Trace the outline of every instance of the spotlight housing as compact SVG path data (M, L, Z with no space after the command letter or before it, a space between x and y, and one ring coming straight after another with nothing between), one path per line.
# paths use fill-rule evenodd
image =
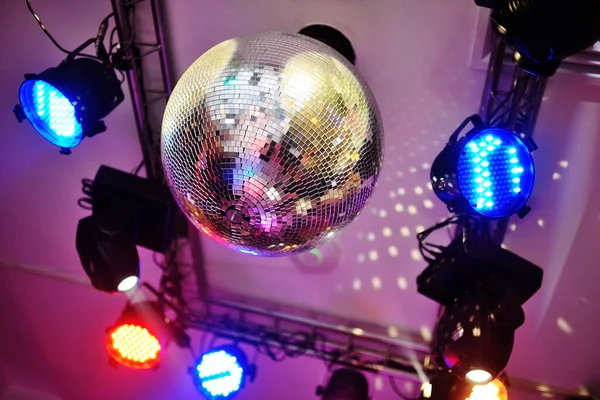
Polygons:
M333 372L325 388L319 387L317 389L317 395L321 396L323 400L368 400L369 387L368 382L364 375L356 370L345 368L340 368Z
M238 347L233 345L228 345L215 348L203 354L197 362L195 367L190 369L195 385L200 392L208 399L214 400L223 399L233 399L244 386L246 378L254 379L255 373L255 367L249 364L244 352Z
M530 209L526 204L533 189L535 172L531 152L537 148L532 139L522 140L512 132L498 128L492 128L485 125L479 116L475 115L466 119L450 138L449 142L432 164L431 173L431 184L438 198L445 203L450 211L459 214L479 215L495 219L504 218L514 214L524 217ZM471 121L474 127L458 140L458 136Z
M15 106L14 111L19 121L28 120L36 131L47 140L61 149L61 153L67 154L86 137L90 137L107 130L102 120L123 101L124 97L120 82L111 66L93 59L68 57L56 67L50 68L39 74L26 74L19 91L20 104Z
M137 285L140 273L139 258L135 243L131 235L123 231L103 227L96 217L92 215L79 221L76 234L76 246L82 266L92 284L96 289L110 293L123 292L130 290Z
M445 367L452 371L457 376L473 384L488 384L502 372L508 363L514 343L514 336L516 329L524 323L524 314L520 303L515 298L510 290L504 288L500 291L492 293L487 288L479 287L465 292L461 295L450 306L446 306L436 328L436 338L434 346L438 353Z
M554 75L562 60L572 55L587 49L600 39L600 2L593 0L572 0L568 2L563 0L511 0L495 3L491 18L492 26L497 34L501 36L511 48L516 51L514 61L517 66L535 75L548 76Z
M143 302L127 306L120 318L107 332L106 339L106 346L112 365L121 365L134 369L145 369L156 368L160 361L162 349L168 336L168 327L163 314L157 304L152 302Z
M91 197L84 200L92 206L92 215L79 221L76 239L76 246L83 267L93 286L99 290L111 293L128 291L137 285L140 273L139 260L136 244L156 252L164 253L168 250L174 234L176 206L168 188L165 184L152 181L105 166L101 166L92 183L84 183L84 192Z

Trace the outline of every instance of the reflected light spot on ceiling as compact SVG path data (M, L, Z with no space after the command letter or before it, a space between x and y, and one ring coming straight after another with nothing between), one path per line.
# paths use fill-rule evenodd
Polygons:
M397 283L400 290L406 290L408 286L408 284L406 278L403 276L401 276L397 278Z
M391 237L392 235L392 229L389 227L384 227L382 231L383 236L386 237Z
M558 164L559 166L563 168L567 168L569 164L567 160L561 160Z
M404 211L404 207L402 203L396 203L394 209L395 207L395 211L400 213Z
M394 198L396 198L396 193L393 191L392 190L389 194L389 197L393 199Z
M512 232L516 231L517 227L517 225L515 223L511 223L509 226L510 231L514 231Z
M376 250L371 250L368 255L369 259L369 260L373 261L377 261L378 259L378 254Z
M428 199L425 199L423 202L423 204L426 209L430 209L433 208L434 205L432 201Z
M383 381L381 377L382 376L377 375L374 379L374 387L375 391L382 391L383 389Z
M406 192L404 188L398 188L397 190L397 194L401 196L403 196Z
M382 282L380 277L376 276L374 276L371 281L372 285L375 290L380 290L382 286Z
M432 333L429 327L424 325L422 327L421 325L420 332L422 337L426 342L430 342L432 338Z
M419 186L417 186L414 188L415 194L419 195L423 194L423 188Z
M375 241L376 238L374 233L370 232L367 235L367 240L371 242Z
M587 305L591 304L590 303L589 299L585 298L587 297L581 296L580 295L579 299L581 302Z
M357 278L355 278L352 284L353 290L358 291L361 289L362 285L361 280Z
M402 171L397 171L396 174L397 177L402 177L404 175Z
M433 190L431 182L428 182L426 186L427 186L428 190L433 191Z
M409 170L411 173L415 173L417 170L417 168L413 166L414 167L410 167Z
M426 228L422 225L418 225L415 227L415 231L417 234L424 231L425 229Z
M552 176L553 181L554 180L557 180L561 178L561 174L557 172L554 172Z
M379 211L379 215L382 219L383 218L387 217L387 211L382 209L382 210Z
M572 335L573 333L573 329L571 326L564 318L560 317L557 320L557 326L558 326L560 330L569 335Z
M415 261L419 261L423 258L422 257L418 249L412 249L411 252L411 258Z
M388 329L388 336L394 338L398 337L399 335L397 328L393 326L389 326Z
M430 168L430 164L425 162L425 163L422 164L422 168L426 170Z
M407 209L409 213L409 214L413 215L417 214L417 208L413 205L409 205Z
M545 223L546 222L542 219L538 219L538 221L537 222L539 227L543 228Z
M364 262L366 258L364 254L360 253L357 255L357 259L358 263L362 263Z
M388 252L391 257L397 257L399 253L398 250L398 248L394 245L390 245L388 248Z
M361 328L354 328L353 330L352 328L352 333L357 336L361 336L364 332Z
M401 235L405 237L409 237L410 235L410 229L408 227L404 226L400 228L400 231Z

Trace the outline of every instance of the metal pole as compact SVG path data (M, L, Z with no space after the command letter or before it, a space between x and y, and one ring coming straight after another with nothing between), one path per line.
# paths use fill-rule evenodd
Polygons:
M206 301L208 305L214 304L215 305L234 309L272 318L277 318L281 320L307 325L315 328L327 330L340 333L347 335L353 335L352 329L338 326L330 324L313 319L305 318L294 315L273 311L263 309L225 300L210 299ZM371 333L365 332L357 336L365 340L370 340L400 347L420 353L429 354L431 350L428 345L411 342L407 340L400 340Z
M499 85L499 81L501 76L504 59L506 46L504 42L501 38L495 38L493 48L490 54L490 59L480 107L480 115L486 123L490 123L491 113L493 113L495 97Z
M150 137L147 133L147 123L143 96L137 63L137 59L134 53L135 46L130 28L128 9L124 0L111 0L120 46L127 46L127 50L125 56L127 60L132 60L131 69L127 71L127 78L130 96L132 102L137 131L141 146L147 178L152 179L157 179L157 174L155 168L157 164L154 159Z
M150 0L152 11L153 20L155 32L160 52L159 57L162 73L162 77L163 85L168 98L169 97L173 89L168 61L168 57L165 44L165 40L163 28L164 22L160 1L161 0Z

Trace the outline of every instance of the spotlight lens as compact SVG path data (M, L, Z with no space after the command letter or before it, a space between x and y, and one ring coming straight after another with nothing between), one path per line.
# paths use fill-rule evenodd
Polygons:
M237 357L224 350L218 350L204 354L196 367L196 373L198 374L199 382L202 387L201 390L211 396L211 398L230 398L240 389L243 381L244 370Z
M530 151L516 135L509 131L495 128L491 128L480 132L472 137L466 144L459 158L458 169L458 180L462 193L473 209L478 213L485 216L495 218L502 218L512 215L522 208L532 192L534 179L534 170L533 161ZM482 149L484 145L486 150L478 153L473 152L473 148ZM481 201L481 193L485 193L485 201Z
M491 381L493 377L490 373L484 370L479 369L475 369L468 372L467 372L466 376L465 376L468 381L474 384L483 384L487 383Z
M71 148L78 145L82 139L82 128L75 114L75 109L72 103L62 92L52 85L47 82L39 80L28 80L23 83L20 89L20 100L23 111L26 117L37 132L51 143L62 148Z
M140 369L151 368L157 365L161 349L158 339L145 328L141 326L132 324L123 324L109 331L107 339L107 349L112 358L118 363L131 368Z
M500 380L496 379L484 385L473 385L472 391L470 395L466 400L507 400L508 396L506 388L504 384Z
M129 276L121 281L118 286L118 288L117 288L119 292L125 292L130 290L134 288L137 284L139 280L140 279L136 276Z

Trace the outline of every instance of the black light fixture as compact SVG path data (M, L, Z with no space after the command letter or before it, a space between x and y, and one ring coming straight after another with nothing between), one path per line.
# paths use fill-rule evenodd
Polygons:
M89 39L73 51L68 51L61 47L47 30L27 0L28 7L44 32L61 51L67 53L67 57L56 67L50 68L38 74L25 74L25 80L19 89L19 102L13 110L19 122L28 120L34 129L44 138L61 149L61 153L70 155L70 149L76 146L86 137L91 137L107 129L102 120L125 99L121 86L122 81L117 78L116 71L111 61L118 58L106 51L103 43L106 33L110 16L103 18L96 37ZM92 44L96 46L96 55L82 54L83 50Z
M84 183L84 192L91 197L82 199L86 203L91 204L92 215L79 221L77 232L76 246L83 267L95 288L110 293L121 292L131 289L138 283L140 271L136 244L162 254L166 252L170 245L174 231L173 227L175 214L177 209L168 187L162 183L152 181L105 166L101 166L92 183Z
M535 75L551 76L555 73L563 59L586 49L600 39L600 3L596 0L505 0L501 1L487 0L475 0L478 4L492 8L491 21L494 29L515 52L515 62L517 66Z
M418 292L444 306L444 311L436 328L434 347L435 362L441 367L451 371L465 381L482 384L493 380L505 367L509 360L513 345L515 330L525 322L522 306L541 286L543 271L537 266L499 246L482 243L464 242L462 236L458 235L453 242L441 251L417 279Z
M466 291L450 305L446 306L437 326L436 333L435 347L446 368L450 370L457 376L472 384L488 384L502 372L508 363L513 348L515 331L524 321L524 314L520 303L514 300L512 296L505 294L500 298L496 298L480 287L470 291Z
M257 372L256 365L250 363L242 349L235 344L230 344L213 348L205 352L201 356L196 362L195 366L189 369L189 373L191 374L195 385L200 392L206 399L215 400L220 400L231 399L237 396L244 388L246 381L254 381Z
M526 203L533 190L535 175L532 153L537 147L531 138L522 139L509 130L486 126L477 114L467 118L450 137L446 146L433 162L431 169L431 184L436 195L447 205L449 210L454 213L478 215L489 218L504 218L516 213L521 217L525 216L530 209ZM474 126L461 137L460 136L469 124Z
M367 379L362 373L352 369L345 368L341 368L334 371L331 375L325 388L319 386L317 389L317 395L321 397L324 400L369 400L369 387Z
M82 266L96 289L110 293L119 292L125 292L133 288L138 284L140 273L139 258L133 237L125 231L118 229L114 229L107 225L102 224L97 217L90 216L80 220L77 227L76 246Z
M106 130L106 127L101 119L105 117L123 101L124 97L120 82L111 67L96 60L85 58L67 58L56 67L50 68L39 74L27 74L19 92L20 104L15 107L15 112L19 121L28 120L37 132L48 141L60 148L62 153L68 154L70 149L76 146L86 137L91 137Z

